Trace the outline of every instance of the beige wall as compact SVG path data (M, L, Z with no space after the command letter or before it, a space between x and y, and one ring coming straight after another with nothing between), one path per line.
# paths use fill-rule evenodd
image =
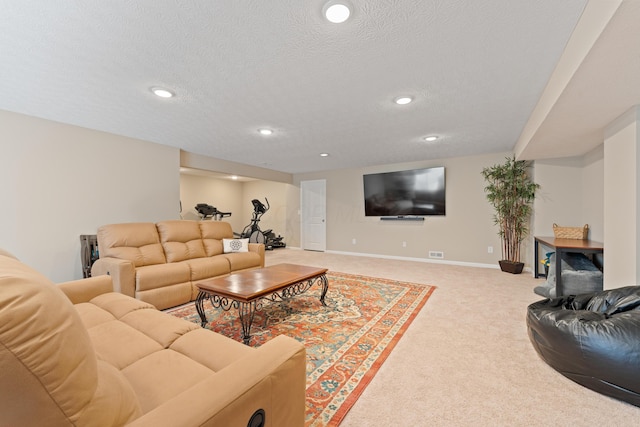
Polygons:
M583 168L581 159L577 158L559 159L540 161L535 162L534 176L537 183L541 186L534 204L534 217L532 229L535 235L546 236L553 236L553 224L555 223L561 226L580 226L584 225L582 206L582 172Z
M287 216L286 233L287 237L286 242L288 247L301 248L300 237L300 229L301 225L300 220L300 190L299 186L291 185L287 185L286 190L286 196L287 204L286 202Z
M603 242L603 209L604 189L603 184L604 162L604 155L603 146L600 146L585 156L562 159L540 160L535 162L534 173L535 181L542 186L534 203L534 213L533 229L535 235L544 236L553 236L553 223L563 226L578 226L589 225L589 239Z
M182 212L181 217L186 220L199 220L200 218L195 208L196 204L203 203L211 205L223 212L232 212L231 217L225 217L224 221L228 222L232 225L232 229L237 232L241 232L248 221L244 211L246 202L243 198L243 183L221 179L217 179L204 176L191 175L182 173L180 176L180 199L182 203Z
M79 234L95 234L98 226L108 223L150 221L179 218L179 150L152 143L8 112L0 110L0 198L2 205L0 212L0 246L56 282L82 277Z
M594 150L583 157L582 186L582 210L583 214L582 218L584 223L589 225L590 229L589 234L589 239L604 243L604 145L601 145Z
M604 272L605 288L612 288L639 283L637 258L639 253L638 246L640 242L638 235L638 170L640 163L638 145L640 138L638 130L640 119L640 110L635 107L609 126L606 132L604 147L605 158L604 179L605 199L604 197L605 267Z
M230 222L235 233L241 233L250 222L254 211L251 200L258 199L266 205L265 197L269 202L270 208L261 218L259 224L260 229L264 231L271 229L275 235L283 236L283 240L287 245L292 231L288 229L288 214L289 192L296 187L280 182L259 180L244 182L236 182L212 177L192 175L183 173L180 177L180 196L183 206L182 219L199 220L195 207L196 203L207 203L224 212L232 212L231 217L225 217L224 221Z
M500 258L500 242L492 219L493 210L486 200L481 170L485 167L503 161L509 152L487 155L387 165L376 167L294 175L294 184L299 187L301 180L325 179L327 184L327 250L332 251L412 258L427 260L429 251L444 251L444 261L495 266ZM425 222L401 221L382 221L378 218L364 217L363 186L363 174L436 166L446 167L447 215L442 217L426 217ZM290 227L296 231L295 241L299 241L299 216L291 217L295 223ZM494 254L488 254L488 246L493 246ZM406 241L406 248L401 244ZM523 247L526 256L527 248ZM356 244L351 243L356 238ZM523 261L528 262L528 256Z

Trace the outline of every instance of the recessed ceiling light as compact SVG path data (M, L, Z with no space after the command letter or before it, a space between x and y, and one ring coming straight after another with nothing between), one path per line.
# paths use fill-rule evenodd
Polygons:
M263 129L258 129L258 132L262 135L268 136L273 134L273 130L265 128L261 128Z
M324 14L327 20L333 23L342 23L346 21L349 17L351 12L349 8L346 4L340 3L336 3L330 2L325 5L324 10Z
M395 103L399 105L405 105L410 103L414 100L413 99L412 97L404 96L403 97L399 97L394 100Z
M168 89L157 87L152 87L151 90L155 95L164 98L170 98L174 96L174 93L168 90Z
M330 155L327 153L321 153L320 156L323 157L327 157Z
M428 136L423 139L426 141L431 142L436 140L439 138L436 136Z
M232 176L231 177L232 180L237 180L238 178L238 176L236 175L234 175Z

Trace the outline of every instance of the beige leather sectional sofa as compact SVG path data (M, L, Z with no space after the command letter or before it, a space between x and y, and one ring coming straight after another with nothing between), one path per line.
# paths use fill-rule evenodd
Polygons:
M57 286L40 274L0 250L0 426L172 426L247 426L294 427L304 425L305 401L305 347L292 338L280 336L255 349L157 310L149 304L113 291L110 276L99 276L66 283ZM256 416L256 423L249 423Z
M164 309L195 300L198 291L195 285L198 281L228 274L232 272L259 267L264 267L265 249L263 244L248 244L248 252L223 253L223 239L233 239L233 232L229 223L221 221L200 221L172 220L155 223L129 223L105 225L98 229L97 238L100 257L92 266L92 276L107 274L111 275L116 291L154 305L157 309Z

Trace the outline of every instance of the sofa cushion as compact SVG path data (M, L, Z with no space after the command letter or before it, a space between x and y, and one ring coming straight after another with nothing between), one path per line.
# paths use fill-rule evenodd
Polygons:
M149 310L136 310L122 317L120 320L135 329L144 332L144 334L160 344L164 348L169 348L177 339L191 331L203 329L198 325L166 314L155 309Z
M95 312L102 311L100 318L110 320L90 326L88 330L99 358L108 362L119 369L123 369L140 359L153 353L167 348L177 339L183 335L195 329L200 329L198 325L165 314L157 310L151 305L125 296L117 293L108 293L92 299L90 303L83 303L76 306L85 319L85 324L95 323L88 319L96 319L100 316ZM128 352L122 352L121 348L127 348Z
M222 256L217 256L215 257L210 257L194 259L186 261L190 268L192 282L228 274L231 272L231 267L227 258Z
M91 304L104 310L111 314L114 318L119 319L125 315L134 311L147 309L156 310L151 304L130 298L122 294L114 292L109 292L95 297L90 300Z
M113 366L121 370L140 359L155 352L162 350L162 346L160 344L143 333L128 325L117 320L100 324L89 329L88 331L96 351L98 358L107 362ZM124 347L128 351L121 351Z
M261 266L261 259L260 255L256 252L248 252L246 253L230 253L222 255L229 261L231 266L231 270L233 272L245 269L259 267Z
M79 314L86 329L88 329L101 324L115 320L116 320L112 314L105 310L93 304L89 303L79 303L74 305L75 309Z
M201 235L205 249L206 256L212 256L222 254L223 250L222 239L226 238L231 239L233 238L233 231L230 224L228 222L218 221L200 221L198 224L201 231Z
M213 334L208 329L198 328L180 337L172 344L170 348L194 360L216 372L238 360L253 351L252 348L220 334Z
M126 368L122 372L133 388L139 400L144 413L163 404L170 399L185 391L206 378L210 377L214 372L204 366L173 350L163 350L149 355L140 359Z
M165 254L167 262L177 262L194 258L200 258L205 256L205 251L201 235L200 228L197 221L172 220L159 222L156 225Z
M132 261L136 267L165 263L166 260L155 223L123 223L121 224L112 224L99 227L97 233L97 238L101 257L110 257Z
M175 263L154 265L141 267L136 269L136 291L142 291L160 288L166 286L188 282L190 281L191 274L188 262L177 262Z
M3 415L3 423L10 425L58 425L73 424L80 425L88 413L106 413L117 408L121 412L116 415L106 415L101 425L121 425L138 416L140 411L137 399L123 381L105 370L97 360L90 338L77 312L63 292L43 276L13 258L0 256L0 354L0 400L4 405L13 402L12 410ZM105 399L105 395L118 395L112 399Z
M118 370L109 364L105 362L98 360L98 386L91 404L84 408L75 425L81 426L86 425L115 426L121 426L134 419L142 415L142 410L135 392L124 375Z
M136 292L136 298L146 301L154 305L157 309L161 310L183 304L196 299L197 293L194 296L194 287L190 282L186 282L154 289Z

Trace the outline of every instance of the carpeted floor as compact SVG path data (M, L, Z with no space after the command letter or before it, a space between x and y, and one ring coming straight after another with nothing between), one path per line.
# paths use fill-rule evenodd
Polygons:
M331 271L327 274L329 289L326 299L327 307L323 307L319 301L319 288L314 286L306 293L286 302L265 302L261 310L257 312L252 329L251 346L258 346L280 334L285 334L304 342L307 353L307 405L306 426L335 426L339 424L383 363L434 290L432 286L407 282L340 273ZM205 301L209 329L241 341L240 325L237 316L237 310L225 311L213 308ZM169 313L196 323L201 323L193 304L193 302L177 309L171 309Z
M528 273L513 275L493 269L307 251L286 248L267 252L266 265L288 262L328 268L333 271L435 285L437 289L412 323L380 369L341 423L339 427L400 426L430 427L471 426L510 426L543 427L567 423L574 427L601 426L637 426L640 408L599 394L575 383L559 374L543 362L532 347L527 336L525 318L527 305L542 298L532 291L545 279L535 279Z

